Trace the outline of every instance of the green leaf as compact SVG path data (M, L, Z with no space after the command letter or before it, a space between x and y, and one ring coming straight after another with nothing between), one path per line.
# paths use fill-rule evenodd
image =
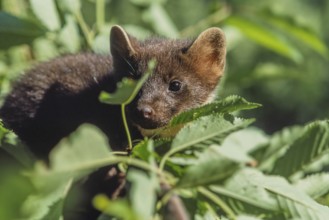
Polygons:
M239 163L233 160L227 155L233 156L232 154L228 154L221 148L217 146L213 145L208 148L202 153L198 157L194 165L188 167L186 171L177 184L177 187L183 188L194 187L201 185L201 186L206 185L223 180L232 174L237 168Z
M255 127L248 127L250 128L243 129L235 132L227 136L227 137L223 142L221 146L224 148L229 148L234 149L238 151L248 153L268 142L268 138L265 133L261 130Z
M73 16L71 15L66 15L65 18L65 26L61 30L58 36L58 41L65 47L66 51L71 52L71 53L78 52L80 49L80 42L79 29L77 24Z
M61 26L59 17L56 6L54 0L30 0L30 3L33 11L36 16L39 20L39 21L43 23L45 27L46 27L51 31L58 30Z
M70 12L72 14L74 14L78 12L79 10L80 12L81 6L81 1L79 0L57 0L60 7L63 11Z
M277 160L274 165L274 168L271 173L281 175L287 177L291 176L298 171L302 171L305 167L309 165L318 158L328 153L329 147L329 121L318 121L306 126L302 136L301 136L293 142L285 154Z
M47 214L44 216L43 216L42 220L47 220L51 219L58 220L62 219L63 215L63 209L65 201L65 198L61 198L56 201L50 206L49 205L49 210Z
M25 168L30 168L34 165L35 159L32 154L28 149L18 138L14 133L5 128L0 119L0 148L7 152L9 154L14 158L21 164L25 166Z
M252 119L246 120L235 118L233 122L225 120L223 116L219 115L210 115L198 119L188 124L180 130L172 142L171 148L163 157L159 167L163 169L166 161L171 156L180 151L186 150L190 147L197 147L202 148L207 147L213 144L220 144L227 135L235 131L245 127L254 121Z
M295 62L299 62L302 60L302 56L299 51L284 39L277 34L272 31L267 29L261 25L245 17L231 16L226 21L226 23L237 28L246 36L252 40L265 47L279 54L295 61Z
M127 179L131 182L131 189L129 194L132 207L135 213L136 213L143 219L152 219L153 213L155 209L156 197L156 191L158 187L157 180L155 176L149 176L145 173L141 171L137 170L131 169L128 173Z
M272 13L272 12L261 13L261 17L274 26L281 29L282 30L286 33L292 36L296 39L303 43L303 45L306 45L318 53L327 58L328 58L329 52L328 54L328 49L326 45L315 33L308 29L304 27L303 27L293 20L293 18Z
M110 157L110 149L108 146L108 139L99 129L94 126L87 124L83 124L85 125L80 126L77 131L72 134L68 137L64 138L55 148L50 155L50 165L53 170L62 170L71 169L75 167L83 166L89 162L100 159Z
M117 84L117 90L112 94L102 91L99 97L100 101L104 103L111 104L119 105L128 102L128 101L136 89L137 85L137 82L131 79L125 78L122 81Z
M42 37L44 38L39 38L34 41L33 44L34 53L37 60L42 61L50 60L51 59L58 56L59 54L59 52L56 44L53 40L46 38Z
M260 172L247 168L241 170L233 175L230 179L229 178L223 186L215 185L209 186L210 190L214 192L220 196L233 211L237 213L254 214L256 215L261 214L269 214L277 212L279 208L274 198L271 198L264 188L256 186L252 181L253 178L258 178L261 174Z
M134 213L130 205L127 200L119 199L113 201L109 199L106 195L97 195L93 200L93 205L99 210L104 213L108 215L117 217L121 219L128 220L140 220L142 219L138 217L136 213Z
M198 119L188 124L182 129L180 131L177 135L173 140L171 148L173 149L176 148L185 149L190 146L201 146L205 145L208 146L212 144L217 144L221 142L228 134L240 129L248 125L254 121L250 119L248 120L240 119L236 118L233 123L230 122L224 119L224 117L220 115L210 115Z
M147 12L145 12L144 17L143 17L145 21L149 22L152 26L156 33L167 37L173 38L178 37L178 31L175 25L168 14L160 3L156 2L153 2L149 8Z
M7 49L13 46L27 43L31 43L34 39L41 36L45 34L45 30L41 27L35 23L32 22L21 18L16 17L5 12L0 12L0 49Z
M329 207L323 206L312 200L309 196L288 183L284 178L278 177L268 177L264 178L261 178L260 181L256 180L258 186L264 187L276 199L281 210L285 212L286 216L292 218L297 218L315 220L317 219L320 220L326 219L329 215Z
M220 114L231 113L236 111L252 109L260 107L261 105L256 103L252 103L245 100L245 99L235 95L233 95L225 98L221 100L213 102L209 104L196 108L190 110L182 113L174 117L170 122L170 126L175 126L180 124L184 124L191 121L201 117L213 114Z
M314 174L306 177L303 179L298 180L294 185L297 188L302 191L306 193L311 197L315 199L316 199L328 193L329 191L329 173L317 173L319 174Z
M109 32L108 31L106 32L102 32L95 37L93 43L92 48L94 52L101 54L109 54L110 52L109 34ZM111 28L107 29L109 30Z
M279 157L283 155L293 142L297 139L303 134L304 128L301 126L294 126L286 128L285 128L281 131L275 133L269 140L269 141L259 148L254 150L255 151L251 153L256 160L258 161L259 165L259 169L266 171L268 171L272 169L274 165L274 163Z
M117 86L117 90L112 94L102 91L99 97L99 100L104 103L111 104L119 105L122 104L129 104L134 98L143 85L144 83L148 78L153 70L155 66L155 62L156 61L152 60L148 63L148 68L147 72L143 74L142 78L137 81L131 79L125 78L120 82L119 82Z
M22 208L22 212L25 218L22 219L58 219L62 216L63 210L64 199L67 193L67 189L71 184L71 182L64 182L59 184L54 188L50 191L44 192L46 191L37 191L30 195L24 202Z
M126 24L128 25L123 25L123 28L129 33L133 36L137 38L137 39L141 39L141 40L151 36L152 34L150 30L142 27L140 26L135 25L131 24Z
M329 208L321 205L312 200L309 196L288 183L284 178L276 176L266 176L254 169L243 169L232 178L228 180L224 187L215 186L211 186L210 189L221 196L236 212L240 212L254 214L266 214L270 216L273 215L280 215L282 216L275 219L287 219L291 218L295 219L320 219L318 220L326 219L329 213Z
M0 172L1 177L0 180L0 219L22 219L21 207L23 203L30 194L34 192L34 189L29 180L29 179L22 175L22 170L17 168L6 162L3 157L1 150L0 151L0 165L1 163Z

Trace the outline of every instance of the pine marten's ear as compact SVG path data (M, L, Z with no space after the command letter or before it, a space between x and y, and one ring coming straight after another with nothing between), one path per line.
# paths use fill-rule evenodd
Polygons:
M224 32L218 28L209 28L200 34L192 44L187 50L183 51L184 55L188 58L189 62L195 67L198 73L213 79L213 77L219 78L223 74L225 66L226 54L226 44Z
M123 28L117 25L116 25L111 28L110 37L110 50L113 58L114 66L118 65L119 66L124 63L131 60L135 55L136 57L138 46L138 41L134 38L131 36L129 36Z

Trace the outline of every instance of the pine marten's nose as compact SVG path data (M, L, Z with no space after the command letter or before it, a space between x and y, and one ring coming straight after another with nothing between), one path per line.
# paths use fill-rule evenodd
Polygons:
M144 118L149 119L153 116L154 112L152 108L148 106L144 106L146 107L142 107L140 110L142 114L144 117Z

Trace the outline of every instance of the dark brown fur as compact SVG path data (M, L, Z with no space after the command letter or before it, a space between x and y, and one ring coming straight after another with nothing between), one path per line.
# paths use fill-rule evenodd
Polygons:
M166 125L173 116L181 112L204 104L212 94L223 72L225 61L225 40L222 32L217 28L212 28L205 31L195 40L174 40L158 38L152 38L142 42L130 36L120 26L114 26L111 31L111 56L89 54L67 55L38 65L25 74L14 86L13 90L6 99L4 104L0 111L0 115L6 126L14 130L22 140L26 142L39 157L45 158L54 145L61 139L73 131L81 124L86 122L94 124L101 128L109 138L111 147L116 150L124 149L126 141L121 121L120 107L102 104L98 100L99 93L103 90L113 92L116 88L116 83L124 77L138 79L146 71L148 62L155 57L157 64L154 72L143 86L138 97L128 107L127 111L132 131L135 137L141 136L134 125L147 129L157 128ZM179 81L182 88L178 91L170 91L169 86L173 80Z

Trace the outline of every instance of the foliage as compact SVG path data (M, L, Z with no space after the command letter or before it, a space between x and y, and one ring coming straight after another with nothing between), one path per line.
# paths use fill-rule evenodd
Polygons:
M177 116L176 119L191 117L197 113L199 117L188 122L174 138L159 141L155 138L146 139L134 148L130 157L120 156L107 150L105 139L91 126L83 125L78 131L62 141L51 153L49 168L39 163L23 175L32 185L34 189L23 202L21 212L17 217L33 219L59 219L62 214L63 201L67 195L67 191L73 180L86 175L99 167L119 163L126 164L124 171L133 187L128 197L117 200L111 200L104 195L97 196L94 201L95 207L103 211L104 219L107 214L127 219L151 219L155 216L160 216L172 195L182 197L187 213L203 218L209 215L213 218L226 217L238 220L242 214L251 215L258 219L294 219L298 218L309 219L324 219L329 213L329 208L318 203L314 200L328 193L327 174L323 173L308 177L308 167L321 156L328 154L329 121L318 121L302 127L283 130L284 134L276 134L271 137L265 136L263 132L254 128L245 128L252 121L238 118L225 110L229 109L240 110L246 107L240 104L241 97L235 96L221 100L221 104L226 103L226 108L218 109L218 102L210 104L205 108L194 109ZM10 132L2 128L3 132L2 138L4 142ZM253 138L247 144L243 142L251 133ZM170 187L168 191L160 188L164 184ZM298 146L298 153L290 154L289 151L293 151ZM165 142L169 146L165 150L161 149ZM298 176L286 175L299 172ZM248 102L244 100L245 105L255 105ZM308 155L311 160L299 155ZM11 154L19 154L19 149ZM133 166L139 169L126 169ZM209 114L209 108L214 111ZM288 152L283 155L282 150Z
M68 192L74 181L83 178L98 168L118 163L132 186L129 195L113 201L104 195L94 197L94 206L104 213L99 219L110 219L110 215L125 219L160 219L168 214L167 206L174 201L180 212L196 219L325 219L329 216L328 177L326 170L328 166L329 120L317 120L302 126L308 121L328 117L328 38L329 26L325 23L329 16L329 3L323 0L313 2L294 0L263 1L161 0L129 0L117 1L95 0L1 0L0 7L0 94L2 98L10 89L10 84L22 71L38 61L46 60L62 54L89 50L98 53L109 53L109 30L112 25L120 23L131 34L141 39L153 33L166 37L193 36L209 26L219 26L225 30L228 42L228 71L220 90L221 97L232 93L241 94L251 100L262 103L264 107L251 111L244 111L261 106L238 96L229 96L202 107L184 113L174 118L164 130L181 130L173 137L161 138L153 137L142 141L135 145L129 157L123 156L124 152L112 152L101 132L89 125L84 125L60 143L51 153L49 167L34 158L13 133L0 126L0 219L58 219L62 216L64 201L69 197ZM101 98L115 104L123 104L138 91L140 84L133 82L122 82L122 89L112 96L105 95ZM242 119L248 116L257 118L256 125L262 128L250 127L254 119ZM265 131L277 131L272 135L266 135Z

